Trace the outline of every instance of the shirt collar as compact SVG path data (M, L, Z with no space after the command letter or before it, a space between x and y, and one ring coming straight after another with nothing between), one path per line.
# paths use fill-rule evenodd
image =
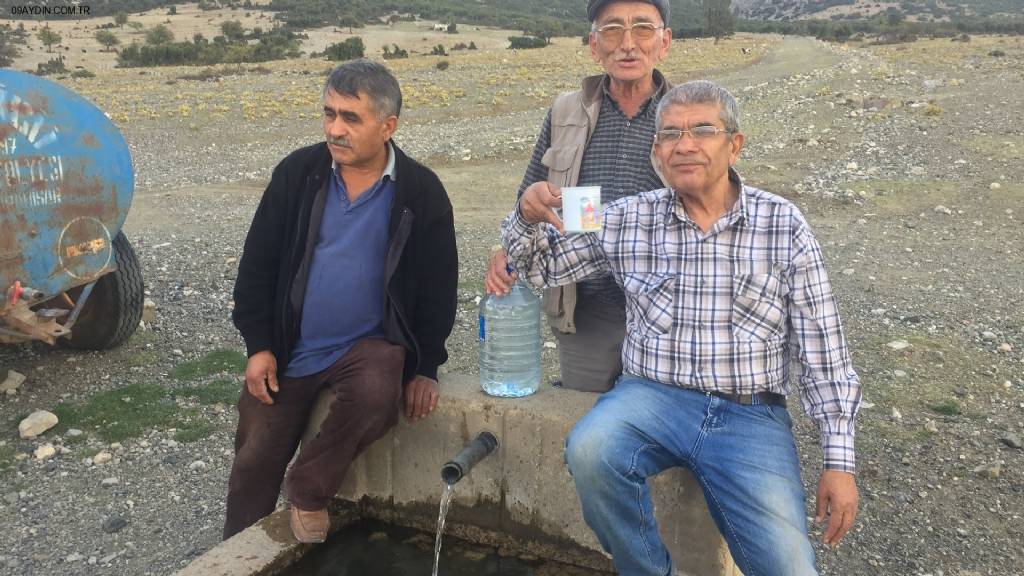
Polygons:
M742 221L746 221L748 213L748 209L747 190L738 172L731 166L728 171L728 175L729 181L736 184L739 190L738 201L718 220L730 225ZM671 187L667 189L671 192L672 201L669 205L668 212L666 215L666 219L670 218L674 216L682 222L692 222L685 209L681 201L675 192Z
M388 161L381 175L381 181L386 175L392 182L396 181L397 172L396 167L396 156L393 145L390 140L387 143ZM338 175L338 165L332 158L331 169L336 178Z

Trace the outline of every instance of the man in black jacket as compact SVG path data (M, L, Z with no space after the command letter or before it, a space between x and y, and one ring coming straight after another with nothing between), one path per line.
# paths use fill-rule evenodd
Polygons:
M234 291L233 319L247 345L246 389L240 397L234 461L230 477L224 538L234 535L274 509L288 463L295 452L318 394L326 388L333 396L328 414L315 438L304 445L285 482L293 533L302 542L323 542L328 526L326 504L337 490L353 458L396 423L403 395L405 416L416 421L432 412L438 400L437 370L448 358L444 343L454 324L458 269L452 206L436 174L405 155L392 141L401 107L400 85L385 67L362 59L340 65L330 74L323 93L325 142L294 151L275 168L247 235Z

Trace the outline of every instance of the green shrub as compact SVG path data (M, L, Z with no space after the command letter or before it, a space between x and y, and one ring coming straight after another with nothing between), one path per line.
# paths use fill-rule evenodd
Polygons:
M342 61L355 59L364 57L365 47L361 37L351 37L342 42L333 44L327 47L324 52L324 56L328 59L334 61Z
M531 36L514 36L508 38L510 42L510 49L523 49L542 48L548 45L548 43L545 39Z

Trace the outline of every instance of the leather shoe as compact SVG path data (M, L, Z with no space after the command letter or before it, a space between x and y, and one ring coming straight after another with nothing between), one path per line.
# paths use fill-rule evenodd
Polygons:
M325 541L327 535L329 524L329 518L326 508L314 511L307 511L301 510L293 505L290 511L290 524L294 536L300 543L321 543Z

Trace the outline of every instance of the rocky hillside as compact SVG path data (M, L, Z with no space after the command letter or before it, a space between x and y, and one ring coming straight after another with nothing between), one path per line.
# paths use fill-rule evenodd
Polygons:
M908 19L925 21L954 19L966 16L985 17L999 15L1014 15L1024 18L1024 0L906 0L888 1L862 0L732 0L734 13L740 18L756 20L789 20L809 18L868 18L895 7L905 14Z

